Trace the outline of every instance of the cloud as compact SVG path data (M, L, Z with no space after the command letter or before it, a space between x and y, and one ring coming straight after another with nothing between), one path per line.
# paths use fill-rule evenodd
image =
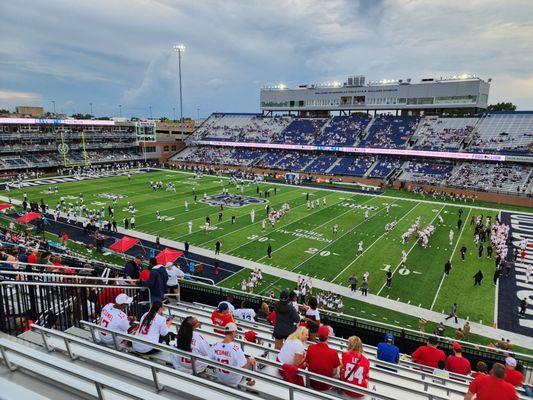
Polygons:
M461 2L445 0L246 0L205 1L171 0L96 0L78 3L67 0L29 1L2 3L0 17L0 73L4 90L27 93L42 93L43 103L50 105L50 98L66 110L87 110L90 101L96 114L115 115L121 103L125 115L148 115L150 105L154 115L171 115L178 102L177 58L171 46L182 42L188 45L182 61L184 114L195 116L198 106L204 116L213 111L258 111L260 86L282 82L293 85L333 80L344 81L348 75L363 74L370 80L386 78L422 78L470 72L485 78L494 77L489 102L513 101L522 109L533 108L533 97L527 94L533 72L533 1L515 0L502 6L500 0L466 0ZM17 99L3 101L9 106L15 106Z
M3 101L32 101L40 99L41 97L39 94L35 93L25 92L21 92L6 90L1 90L0 88L0 100Z

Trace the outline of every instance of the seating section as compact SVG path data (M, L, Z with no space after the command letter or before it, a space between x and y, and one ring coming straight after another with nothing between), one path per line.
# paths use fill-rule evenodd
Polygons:
M276 168L284 170L288 170L301 171L303 170L305 166L313 160L314 156L308 154L296 152L289 152L276 163Z
M379 160L379 161L373 168L368 176L372 178L386 178L394 171L401 168L401 167L404 162L404 160L389 158L391 157L386 157Z
M275 143L294 144L309 144L313 142L319 133L319 131L327 119L295 119L282 131L276 136L273 142Z
M533 113L497 113L495 114L489 114L483 117L474 135L473 140L468 149L472 151L483 152L496 152L504 154L533 154Z
M376 117L375 117L369 130L368 136L359 143L359 147L379 148L400 149L406 148L408 141L416 129L419 119L418 117L410 116L399 116L381 115Z
M450 178L453 168L453 163L444 161L436 162L426 162L408 161L404 168L404 172L401 176L402 180L421 183L436 184Z
M214 113L196 131L191 138L195 140L212 140L233 141L256 142L269 142L275 135L280 133L289 124L290 119L286 117L263 118L262 116L253 114L224 114Z
M315 140L313 144L328 146L349 146L353 145L357 142L359 137L365 130L371 118L367 116L359 116L354 114L349 116L335 116L327 123L319 136Z
M305 168L305 172L309 172L322 173L326 172L332 166L335 161L338 161L336 156L323 155L316 158Z
M513 164L509 165L505 164L467 163L462 163L454 172L451 176L443 182L448 186L475 189L485 191L504 192L514 194L521 194L527 192L533 177L533 170L530 166L521 164Z
M475 126L479 119L477 118L455 118L427 117L420 121L417 137L420 137L420 140L414 148L419 149L437 151L454 151L458 150L461 144L473 131Z

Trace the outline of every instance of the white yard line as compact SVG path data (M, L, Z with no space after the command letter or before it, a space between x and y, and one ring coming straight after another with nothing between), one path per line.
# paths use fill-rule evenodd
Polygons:
M394 229L389 232L384 233L369 246L359 255L351 262L336 276L332 279L332 282L336 282L334 281L339 277L350 267L382 238L384 236L389 233L393 232L396 228L398 228L400 222L417 207L422 203L417 203L410 211L406 213L398 220L397 224Z
M467 225L468 220L472 210L470 209L465 219L465 222L462 227L461 231L458 236L457 239L456 243L452 252L449 259L450 261L452 260L457 248L461 238ZM433 310L435 304L441 289L443 283L447 274L443 273L442 277L435 295L431 305L430 310Z
M349 208L348 210L333 218L318 226L313 228L310 232L314 232L318 229L328 224L330 224L335 220L343 216L351 211L353 211L353 209ZM297 237L273 251L271 252L273 253L282 249L296 241L302 239L301 237ZM378 196L376 196L372 198L360 204L363 205L371 201ZM256 261L260 261L263 259L267 257L268 256L264 256L259 259ZM326 209L333 206L333 205L337 205L340 203L336 203L332 205L326 208ZM306 215L306 217L313 214L315 213L313 213L311 214ZM301 219L305 218L305 217L301 218Z
M246 242L232 249L228 250L228 253L232 252L248 244L258 240L271 234L278 231L278 230L298 222L308 217L309 216L330 208L338 204L342 201L340 199L339 201L328 206L324 208L320 208L316 211L312 213L304 215L304 216L293 221L288 222L285 224L261 236L256 239ZM349 210L340 215L343 215L352 210L353 209L349 209ZM327 223L332 222L329 219ZM274 249L273 253L276 251ZM334 219L339 217L335 217ZM360 203L365 204L366 203ZM368 200L369 201L372 199ZM318 228L313 228L316 229Z
M445 207L447 205L443 205L440 210L436 213L434 217L430 222L429 224L432 224L437 217L442 211ZM418 238L416 238L414 243L407 253L408 256L410 253L418 243ZM400 262L396 267L392 273L392 277L393 276L401 265L402 263ZM380 295L381 291L385 288L386 284L387 283L384 283L380 290L377 293L377 295Z
M248 225L235 230L233 230L225 234L201 243L196 244L200 246L205 244L219 239L228 235L232 234L260 223L262 219L258 217L257 221ZM242 217L249 218L251 218L250 217L249 213L245 213L235 218L237 219ZM290 209L294 210L300 207L305 206L306 206L306 203L301 204ZM201 232L205 230L206 229L201 229L190 233L192 234ZM176 239L180 239L181 238L190 235L188 234L184 234L186 235L181 235L176 238ZM292 200L297 200L297 196L293 199L285 201L287 203ZM214 226L218 225L218 223L213 225ZM328 195L323 196L324 197ZM228 221L223 221L226 222Z
M349 194L356 194L364 196L379 196L386 199L398 199L408 201L447 206L464 208L485 210L489 210L497 212L502 211L515 212L515 211L502 208L503 209L497 209L489 207L484 207L465 204L448 203L423 199L415 199L398 196L380 195L370 194L362 192L348 191L340 189L335 189L324 187L319 187L299 186L302 188L314 190L324 190L334 192ZM151 169L169 172L180 173L195 174L190 172L169 170L153 168ZM274 185L289 187L293 187L295 186L276 182L265 182ZM519 211L521 213L533 216L533 212ZM227 177L219 177L222 179L231 179ZM446 190L446 188L442 188L442 190Z

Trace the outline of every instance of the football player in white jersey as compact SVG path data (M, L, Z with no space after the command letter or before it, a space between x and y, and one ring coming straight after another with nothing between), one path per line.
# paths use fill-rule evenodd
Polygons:
M230 366L246 369L255 369L256 362L253 357L246 357L240 345L234 341L237 333L237 325L234 323L228 323L225 327L225 338L220 342L215 343L212 347L210 355L211 359ZM223 384L234 387L238 386L243 377L240 374L226 370L222 368L217 368L215 372L217 379ZM247 385L252 386L255 384L255 380L247 380Z
M101 315L98 324L101 327L127 334L130 327L130 322L133 321L134 317L128 317L126 313L124 312L129 304L133 301L133 298L128 296L124 293L117 295L114 303L109 303L102 308ZM106 344L110 344L113 343L113 338L111 334L104 332L98 332L97 336L100 341Z

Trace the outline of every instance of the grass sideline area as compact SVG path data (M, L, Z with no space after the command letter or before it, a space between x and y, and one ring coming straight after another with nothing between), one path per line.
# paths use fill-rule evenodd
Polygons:
M121 176L58 184L59 193L48 193L48 186L37 186L0 193L20 200L26 192L29 199L39 202L42 197L54 209L62 196L66 203L75 204L83 192L85 205L94 210L106 209L112 202L108 195L120 195L115 207L117 224L122 225L122 218L130 216L126 203L131 202L135 208L136 230L175 240L186 241L197 246L213 250L217 239L222 243L221 252L347 286L349 277L354 271L360 279L365 270L369 272L369 292L440 312L447 312L454 302L458 303L460 317L492 326L494 318L495 289L491 280L495 260L483 257L479 260L473 240L473 228L470 224L471 217L478 214L496 216L497 211L469 208L470 204L450 204L446 202L421 201L396 191L395 198L268 183L245 183L243 188L222 177L206 176L197 179L193 174L173 171L159 171L126 177ZM221 212L220 207L202 202L202 198L221 194L225 188L229 193L249 199L265 199L257 195L269 190L271 194L267 200L270 207L278 210L284 202L290 205L290 211L272 227L267 223L264 231L260 222L266 217L265 204L247 204L234 208L225 207ZM401 236L414 222L419 216L421 228L431 223L437 228L429 240L429 246L426 250L412 238L403 246ZM164 188L170 181L176 186L176 192L150 189L150 181L162 181ZM474 288L472 277L480 268L486 277L481 287ZM453 266L450 276L443 279L444 264L450 258ZM384 287L387 269L394 273L391 289ZM464 243L468 249L466 261L460 261L459 249ZM461 231L457 229L458 209L463 208L463 225ZM407 268L400 268L402 250L408 251ZM308 209L306 197L308 193L310 200L320 203L314 209ZM385 224L397 221L396 227L385 234ZM211 229L206 231L203 226L208 215L211 220ZM363 242L363 254L357 254L357 243ZM447 236L451 228L455 233L451 245ZM268 244L272 245L272 259L267 256ZM250 210L255 209L255 222L251 223ZM189 220L193 225L192 233L187 232ZM193 188L199 200L194 203ZM332 228L338 224L338 232L334 234ZM217 220L219 212L223 213L221 221ZM156 211L160 212L161 220L157 220ZM439 224L439 214L444 222ZM346 309L351 308L345 300ZM388 204L391 211L385 212ZM369 215L365 219L365 209Z

